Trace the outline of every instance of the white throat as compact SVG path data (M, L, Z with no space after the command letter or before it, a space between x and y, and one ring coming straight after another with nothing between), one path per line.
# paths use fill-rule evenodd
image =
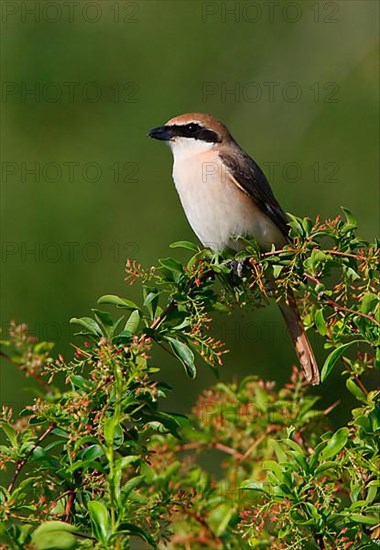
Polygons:
M206 152L212 149L216 145L212 142L208 142L192 138L176 137L175 139L168 142L173 154L174 160L176 161L199 154Z

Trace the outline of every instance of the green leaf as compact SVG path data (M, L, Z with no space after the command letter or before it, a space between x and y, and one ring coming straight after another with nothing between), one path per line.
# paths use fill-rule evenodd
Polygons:
M159 262L161 266L170 271L176 272L182 274L184 270L183 269L183 265L179 262L176 260L172 258L166 258L164 259L159 259Z
M130 331L126 330L123 330L112 339L113 342L119 344L119 343L130 342L132 339L133 335Z
M357 228L357 221L356 219L351 212L351 211L343 207L341 207L341 208L345 215L346 221L344 227L344 231L342 232L347 232L349 231Z
M73 374L69 376L69 378L70 382L74 385L73 386L79 389L83 390L90 391L92 387L92 385L89 380L80 375L75 375Z
M264 484L261 482L256 481L252 480L244 480L240 485L240 489L243 490L249 490L261 492L266 492L266 489L264 488Z
M316 312L315 317L315 324L318 331L322 336L325 336L327 331L327 327L326 322L324 318L323 311L323 309L320 309Z
M229 523L234 513L234 509L230 503L226 502L218 505L209 512L208 517L208 522L216 536L220 536L224 534Z
M309 272L314 275L319 273L318 272L322 269L324 265L327 261L332 259L331 256L319 249L313 249L310 256L304 261L305 270Z
M314 476L317 476L323 472L324 472L327 470L335 469L335 471L338 467L337 463L333 461L328 461L324 462L314 470L313 471Z
M104 295L98 299L98 303L100 304L104 304L115 305L116 307L128 309L136 309L138 310L139 308L134 302L128 299L122 298L115 295Z
M98 500L99 501L89 501L87 506L92 524L94 533L98 541L99 541L106 545L110 534L110 520L108 511L104 503Z
M97 321L102 324L106 327L112 327L113 325L113 320L111 316L108 312L103 311L92 308L92 310L91 310L94 314Z
M83 459L85 460L79 460L74 462L67 470L67 472L72 473L73 473L78 470L80 470L84 473L89 469L93 470L97 470L103 473L104 469L104 468L100 462L95 460L87 459Z
M134 310L126 322L125 327L124 325L124 330L129 332L133 335L137 330L139 325L140 319L140 315L138 310Z
M320 456L324 459L328 459L333 457L337 454L343 449L347 442L349 435L349 430L346 426L336 431L328 441L326 447L322 451Z
M194 362L194 355L192 351L189 346L177 339L167 336L166 339L169 342L173 352L178 358L184 366L187 374L190 378L195 378L196 374L196 368Z
M134 477L130 479L125 483L123 485L122 489L123 501L126 501L131 493L135 489L144 481L144 477L143 475L139 475Z
M276 439L269 438L269 440L268 441L273 448L275 452L277 459L280 464L283 463L287 462L288 458L286 454L283 450L278 441L274 440Z
M122 457L116 460L116 467L121 469L121 470L125 468L131 464L139 460L141 456L135 455L131 455L123 457Z
M379 298L376 294L372 293L366 293L363 298L361 304L360 311L365 314L368 314L375 311L376 307L379 303L380 302Z
M12 446L16 446L17 444L17 436L16 432L9 424L4 421L0 421L0 427L2 428L10 442Z
M284 267L283 265L274 265L273 268L273 275L276 280L280 275L280 274Z
M373 526L377 525L379 520L378 517L368 516L367 516L363 514L353 514L349 515L349 517L354 522L363 524L368 525L373 525Z
M354 395L357 399L366 403L367 402L367 398L365 394L352 378L348 378L346 381L346 386L352 395Z
M309 234L313 226L313 223L311 219L306 217L304 219L303 217L302 224L304 231L305 229L306 236L309 236Z
M156 315L157 307L158 305L159 295L158 291L155 289L149 292L145 297L143 304L148 310L152 318ZM146 289L143 290L146 292Z
M88 333L92 334L98 337L102 337L102 331L98 323L93 319L89 317L83 317L81 318L74 318L70 319L70 323L73 324L77 324L85 328Z
M284 478L284 474L282 466L275 461L273 460L267 460L263 462L263 469L266 470L270 470L274 474L277 479L278 482L282 483L282 482Z
M130 523L123 522L120 525L116 533L113 534L111 538L122 534L126 534L138 537L145 541L149 544L155 549L157 548L157 544L153 538L149 533L138 526Z
M304 229L302 223L302 219L295 216L289 213L287 213L289 219L288 224L290 227L290 236L293 237L300 236L304 236Z
M360 279L360 275L351 267L348 267L344 269L344 273L346 274L347 280L351 281L349 282L353 282L356 280Z
M31 541L34 548L38 550L70 550L74 549L79 545L74 534L78 531L78 528L70 524L60 521L55 520L53 521L48 521L43 523L36 528L32 535Z
M108 446L112 446L114 442L115 432L116 428L119 424L118 420L114 417L107 417L104 421L103 431L105 440Z
M170 244L170 248L181 248L189 250L195 252L197 252L198 248L195 244L188 241L177 241Z
M333 368L336 363L343 353L351 346L356 343L362 342L362 340L355 340L350 342L349 342L340 346L332 351L328 356L325 361L321 371L321 380L322 382L326 380Z

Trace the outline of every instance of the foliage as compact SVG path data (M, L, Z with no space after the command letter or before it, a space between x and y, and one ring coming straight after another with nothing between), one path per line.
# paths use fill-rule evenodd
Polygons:
M8 473L9 481L1 490L1 548L49 550L83 548L128 549L136 536L152 548L198 548L319 549L378 548L380 528L377 512L379 467L376 441L380 427L379 394L373 387L373 369L379 367L380 305L378 283L379 247L355 237L356 220L345 210L345 217L323 222L291 217L291 243L282 249L260 254L254 242L246 242L246 250L234 256L218 256L184 241L171 246L189 249L193 254L185 266L172 257L160 260L158 267L146 270L135 262L127 261L126 278L129 283L141 282L143 295L142 305L114 295L102 296L98 304L113 306L123 314L115 319L107 310L93 309L93 316L71 320L79 326L83 344L75 347L74 358L52 357L51 344L35 342L24 325L12 324L9 336L3 342L3 356L39 382L39 394L17 419L11 410L3 408L0 426L4 435L0 451L0 467ZM217 373L226 347L210 335L212 313L229 312L234 305L258 307L268 301L268 280L276 280L275 299L284 299L290 287L299 298L305 324L323 337L328 353L321 372L325 382L332 370L340 369L348 390L358 402L347 425L332 431L328 416L334 405L323 411L316 407L318 400L294 368L290 383L280 390L254 376L229 384L219 383L201 394L190 416L165 411L161 403L171 388L159 379L159 369L154 362L154 343L176 357L190 379L196 375L195 358L198 354ZM201 464L211 451L215 468L211 473Z

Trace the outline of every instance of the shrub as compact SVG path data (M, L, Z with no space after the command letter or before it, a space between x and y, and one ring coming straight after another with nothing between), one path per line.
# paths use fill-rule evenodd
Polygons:
M3 343L3 356L39 382L39 394L17 418L4 406L0 423L4 435L0 463L10 479L1 489L1 548L55 550L81 548L126 549L137 536L152 548L301 549L379 548L380 529L377 506L379 481L377 439L380 425L379 392L374 389L374 369L380 365L379 339L380 313L378 279L379 247L356 237L356 223L350 212L344 211L345 217L326 221L290 218L292 244L261 255L254 242L247 242L244 254L218 256L184 241L171 245L188 249L192 255L185 266L173 258L161 259L158 267L145 270L135 262L127 261L126 281L142 284L142 305L114 295L103 296L98 302L122 313L116 317L103 309L93 309L93 316L71 320L79 326L81 339L71 360L52 356L52 344L34 341L24 325L13 324ZM166 411L163 404L170 387L159 379L159 369L154 362L154 342L176 357L190 379L196 375L195 356L199 355L216 372L221 367L225 346L210 335L212 313L230 312L233 307L259 307L268 301L268 277L276 281L275 300L285 297L290 287L299 299L305 326L320 333L328 353L322 369L322 382L338 368L356 402L349 423L333 431L328 416L334 405L323 410L317 407L318 398L312 393L295 367L284 389L252 376L231 384L218 383L200 395L192 412L187 416ZM201 457L213 450L215 471L208 472Z

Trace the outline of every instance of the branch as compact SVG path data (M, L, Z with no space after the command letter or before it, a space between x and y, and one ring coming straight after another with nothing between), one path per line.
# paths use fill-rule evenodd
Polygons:
M175 300L171 300L164 310L155 318L149 327L151 330L155 330L161 323L170 313L176 306L177 304ZM146 340L147 336L148 335L144 334L140 337L139 342L142 343Z
M56 426L56 423L51 423L45 431L39 437L31 449L24 458L17 463L16 469L13 476L11 481L8 486L8 492L11 492L13 489L16 481L22 469L33 453L36 448L51 432Z
M47 393L51 393L53 391L50 387L40 375L32 371L29 371L25 368L23 368L23 365L18 363L12 359L2 351L0 351L0 356L2 357L12 365L15 366L26 374L32 377L44 388Z
M153 330L157 328L161 323L169 314L175 307L177 304L175 300L172 300L168 305L161 313L153 322L150 326L149 328Z
M66 521L70 521L69 520L71 514L75 499L75 490L73 487L68 490L68 497L65 508L64 513L64 514Z
M323 251L327 254L340 256L352 258L357 260L361 260L364 261L368 259L364 256L356 254L343 252L336 250L332 250L331 249ZM261 253L261 257L268 257L274 255L278 255L285 252L290 252L290 250L289 250L280 249L269 252L265 252Z
M325 301L331 305L336 311L343 311L369 319L371 321L379 327L380 327L380 323L376 319L370 315L363 313L359 311L348 308L339 304L327 296L322 292L323 297ZM304 276L316 284L320 284L319 279L307 273L304 273Z

